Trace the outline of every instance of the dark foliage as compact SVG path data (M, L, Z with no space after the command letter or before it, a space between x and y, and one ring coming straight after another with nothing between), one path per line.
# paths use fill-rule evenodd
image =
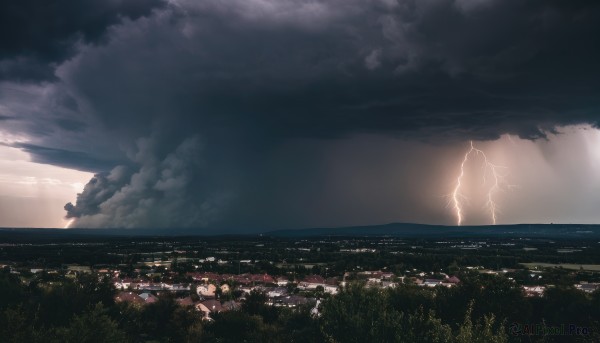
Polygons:
M425 288L406 284L392 289L365 288L363 284L354 283L335 296L325 298L316 312L313 305L290 308L265 305L266 294L256 291L248 294L241 310L211 314L213 321L204 321L202 315L192 308L181 307L172 297L163 296L156 303L138 306L113 302L114 291L107 280L84 275L71 279L33 284L26 284L18 277L3 270L0 274L0 336L3 342L282 342L545 342L596 342L600 337L600 292L589 294L571 288L561 287L549 288L543 298L527 298L518 286L503 277L462 275L463 283L455 288ZM589 335L516 335L510 330L516 324L540 324L547 328L572 324L589 329Z

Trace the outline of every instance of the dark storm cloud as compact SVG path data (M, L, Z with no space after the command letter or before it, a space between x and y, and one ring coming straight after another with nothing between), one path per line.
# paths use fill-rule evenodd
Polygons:
M596 38L600 28L599 4L587 1L566 4L558 1L458 1L440 0L436 1L329 1L312 2L205 1L200 3L184 2L150 21L130 25L115 34L117 42L108 48L84 53L67 76L75 87L91 101L106 125L114 128L133 127L132 132L149 135L154 125L189 134L218 127L242 131L270 143L291 137L339 137L362 132L423 136L467 137L492 140L507 132L531 139L543 137L558 124L598 123L600 68L600 49Z
M326 156L320 149L336 139L351 139L360 134L382 135L440 143L472 139L492 140L507 132L532 140L546 137L564 125L586 123L598 126L600 119L600 43L600 5L597 1L487 0L349 0L303 1L269 0L193 1L179 0L136 21L126 20L88 39L80 28L83 44L76 56L56 68L57 87L74 99L70 103L54 102L72 114L54 122L67 132L102 130L104 140L129 147L132 175L113 184L102 173L67 211L81 226L145 226L143 214L161 212L165 219L159 225L205 225L219 211L196 209L192 204L224 204L215 193L235 194L225 219L230 226L254 222L267 225L276 216L280 225L289 225L289 207L308 208L316 196L327 198L326 183L312 194L307 186L322 183ZM195 186L168 193L154 186L163 178L164 163L191 137L201 137L206 147L199 153L205 164L185 164L202 177L182 178L187 182L210 185L210 190ZM43 46L25 42L38 57L51 60L60 55ZM131 142L146 136L152 143L143 158L135 157L139 148ZM49 163L60 163L60 157L39 149L31 152ZM319 142L315 148L290 148L288 143L302 141ZM8 57L29 56L17 45L4 52ZM80 111L89 114L101 125L93 126L76 116ZM398 203L408 204L417 188L404 190L406 198ZM134 184L137 174L148 175L148 183ZM84 44L106 37L106 44ZM182 223L183 218L196 218Z
M75 43L81 43L85 44L94 43L106 39L105 33L108 27L120 22L125 18L134 19L150 14L153 9L162 7L165 3L161 0L118 0L100 1L88 0L80 1L58 0L42 1L29 0L3 1L0 6L0 78L18 80L30 80L49 79L53 77L53 64L61 62L75 54Z
M186 140L162 160L154 155L152 140L138 140L138 151L134 159L140 166L132 170L121 166L115 168L109 173L97 174L86 186L83 192L78 195L76 205L69 203L65 206L68 218L79 218L77 226L108 227L163 227L174 226L178 227L205 226L212 221L221 209L221 202L227 198L228 194L214 190L205 178L205 165L201 156L202 145L197 136Z
M56 122L58 126L65 130L70 131L82 131L87 125L83 122L71 119L58 119Z
M1 143L0 144L20 149L31 154L34 162L46 164L50 164L72 169L87 171L97 171L108 170L121 161L110 161L102 160L83 152L44 147L26 143L5 144Z

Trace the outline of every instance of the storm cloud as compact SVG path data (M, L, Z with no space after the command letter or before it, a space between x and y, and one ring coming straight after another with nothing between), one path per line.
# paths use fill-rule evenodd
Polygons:
M331 204L347 202L342 184L337 192L327 188L336 182L328 173L339 168L328 163L339 146L365 150L342 142L359 141L374 150L359 155L365 160L372 152L393 158L390 149L369 145L368 140L394 147L406 163L403 169L382 160L365 178L375 178L387 168L395 170L402 180L419 172L412 169L433 164L422 153L435 154L428 145L442 147L434 161L454 159L467 140L491 141L507 133L531 141L553 137L568 125L588 124L596 128L600 122L600 45L596 44L600 28L600 6L596 1L440 0L347 0L307 1L267 0L197 1L180 0L167 2L109 2L105 11L93 11L82 5L54 8L67 19L57 28L34 15L20 22L22 29L0 49L0 73L6 80L51 80L33 91L34 105L15 100L15 92L0 93L8 116L22 118L10 127L27 137L27 143L12 144L29 152L38 161L100 172L73 204L67 205L68 214L81 226L208 226L338 224L349 208L360 207L369 214L342 223L365 223L373 218L398 219L384 203L402 204L400 213L419 213L407 219L444 223L448 214L434 211L417 187L395 189L403 196L377 197L373 206L359 202L337 207ZM441 162L422 186L447 182ZM162 173L172 169L167 161L182 163L174 184ZM348 158L339 165L350 164L354 171L362 169ZM127 169L126 177L116 178L114 173ZM20 14L32 6L15 5ZM367 184L385 187L374 180L362 179ZM430 187L427 200L439 189ZM171 183L177 191L158 186ZM140 137L150 143L140 148ZM109 164L123 166L110 172Z
M593 1L564 6L561 2L483 1L471 3L440 1L353 1L293 2L279 1L183 2L151 18L128 23L113 30L111 44L89 48L58 73L90 101L109 128L135 125L137 130L150 132L153 124L181 129L171 118L185 119L189 131L215 126L257 132L272 139L298 137L337 137L349 134L369 132L422 136L421 131L486 139L494 139L506 132L533 139L542 137L555 126L584 123L597 124L598 60L600 53L594 41L598 30L598 6ZM138 125L141 117L146 124Z
M106 33L107 28L126 19L134 20L142 16L149 15L153 9L163 7L165 3L159 0L137 0L83 1L53 0L41 2L33 0L7 1L0 4L0 74L0 79L35 80L53 79L53 67L74 55L79 44L94 44L107 40Z
M220 209L221 203L228 197L227 193L212 190L210 184L206 183L201 172L205 167L201 157L201 144L196 136L186 140L172 153L161 160L154 156L151 140L138 140L139 150L132 159L140 165L138 169L130 171L124 166L115 167L110 173L98 174L87 184L83 192L78 195L76 206L70 203L65 206L68 218L78 218L78 225L86 227L174 227L207 226Z

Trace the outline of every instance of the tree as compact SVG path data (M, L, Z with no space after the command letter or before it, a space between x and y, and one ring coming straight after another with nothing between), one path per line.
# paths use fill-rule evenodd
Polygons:
M267 295L263 292L256 289L253 289L246 297L246 299L242 305L242 310L250 315L256 315L264 312L265 307L265 303L267 299Z
M493 314L485 315L481 321L474 325L471 318L473 310L473 302L470 302L463 324L460 327L456 336L456 343L508 343L508 337L502 324L496 331L494 328L495 318Z
M322 333L330 342L412 342L435 343L452 343L481 342L504 343L508 341L502 325L497 326L493 315L481 317L476 321L476 325L472 325L473 302L469 305L463 323L457 330L453 331L450 325L442 321L433 310L425 310L424 306L420 305L416 308L411 308L414 304L427 298L422 292L429 292L411 287L393 291L387 290L365 289L361 286L350 286L336 296L324 301L320 320Z
M8 273L4 271L0 271L0 310L14 304L16 304L23 300L25 293L23 288L18 278L14 275Z
M34 327L34 320L22 305L15 307L6 309L0 316L0 337L3 342L44 342L46 337L45 332Z
M284 341L280 335L281 334L275 326L265 324L261 317L257 315L250 315L247 313L239 311L231 311L215 315L215 321L206 326L204 339L209 342L222 342L226 343L249 342L280 342Z
M79 343L95 343L110 342L112 343L127 342L125 333L119 329L117 323L108 316L105 309L101 303L98 303L87 312L74 316L69 326L62 328L56 330L56 342Z

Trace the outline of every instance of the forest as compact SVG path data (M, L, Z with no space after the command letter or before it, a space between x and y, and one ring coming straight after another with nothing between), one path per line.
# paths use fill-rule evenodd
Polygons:
M2 270L0 274L0 336L3 342L483 342L600 342L600 292L588 294L569 287L556 287L548 289L543 297L526 297L520 288L508 279L489 275L461 275L461 285L451 288L440 287L430 288L404 284L394 288L383 289L369 288L358 282L348 286L335 296L326 296L315 311L313 306L294 308L267 306L264 292L254 291L247 295L240 310L214 314L214 321L203 321L201 315L193 309L179 306L173 297L161 296L156 303L139 306L114 302L115 291L108 279L100 279L96 276L85 275L50 283L24 283L14 275Z

